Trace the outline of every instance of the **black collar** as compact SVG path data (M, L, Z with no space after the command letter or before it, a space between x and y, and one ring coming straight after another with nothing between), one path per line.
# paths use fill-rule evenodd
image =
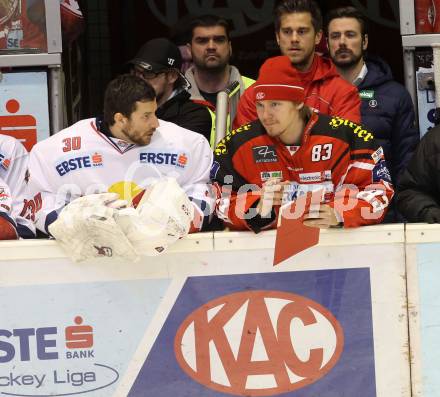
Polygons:
M96 127L98 131L108 137L114 137L111 132L109 127L107 123L104 121L103 116L97 116L96 119Z

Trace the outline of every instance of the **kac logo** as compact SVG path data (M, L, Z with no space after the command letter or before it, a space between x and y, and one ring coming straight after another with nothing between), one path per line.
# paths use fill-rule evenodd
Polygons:
M331 313L316 302L304 297L287 292L258 290L235 293L218 298L198 308L185 319L177 331L174 343L175 355L180 366L193 380L213 390L238 396L272 396L300 389L325 376L337 363L343 350L344 338L342 327Z

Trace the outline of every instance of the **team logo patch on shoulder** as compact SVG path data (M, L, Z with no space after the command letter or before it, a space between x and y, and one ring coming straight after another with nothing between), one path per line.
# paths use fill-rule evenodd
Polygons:
M256 146L252 148L253 154L253 156L255 163L266 163L277 162L278 158L276 153L275 146L271 145L266 145L268 146Z
M384 155L383 148L381 147L379 147L371 156L375 164L379 162L380 160L384 159Z
M392 183L391 176L389 171L385 160L381 160L380 162L376 164L373 170L373 181L374 183L378 182L382 180L386 182Z

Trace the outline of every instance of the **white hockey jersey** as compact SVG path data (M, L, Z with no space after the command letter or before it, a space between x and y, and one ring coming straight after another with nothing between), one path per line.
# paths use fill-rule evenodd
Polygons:
M0 216L4 217L6 219L10 222L15 226L17 226L13 218L12 220L12 198L8 184L1 178L0 179Z
M28 153L22 144L14 138L9 136L0 134L0 179L9 187L11 198L11 207L9 215L16 224L18 233L23 237L31 238L35 236L35 227L33 223L20 215L23 207L23 202L26 185L26 174L28 162Z
M214 208L214 197L208 180L213 156L208 141L201 135L165 121L159 120L160 124L148 145L138 146L106 135L98 130L95 118L80 121L47 139L36 144L31 151L29 163L30 174L28 188L28 200L34 202L28 206L27 217L35 221L39 230L48 233L47 226L56 219L59 211L68 203L78 197L94 193L115 192L130 203L135 202L140 193L155 180L167 176L174 177L193 202L199 214L206 218L210 216Z
M18 238L17 227L16 223L12 217L11 211L12 209L12 198L9 187L0 177L0 240L14 239Z

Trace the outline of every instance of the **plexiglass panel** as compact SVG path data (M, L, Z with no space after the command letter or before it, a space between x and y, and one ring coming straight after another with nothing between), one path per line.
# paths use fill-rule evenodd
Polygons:
M0 0L0 54L11 53L43 53L47 51L46 13L44 0Z

